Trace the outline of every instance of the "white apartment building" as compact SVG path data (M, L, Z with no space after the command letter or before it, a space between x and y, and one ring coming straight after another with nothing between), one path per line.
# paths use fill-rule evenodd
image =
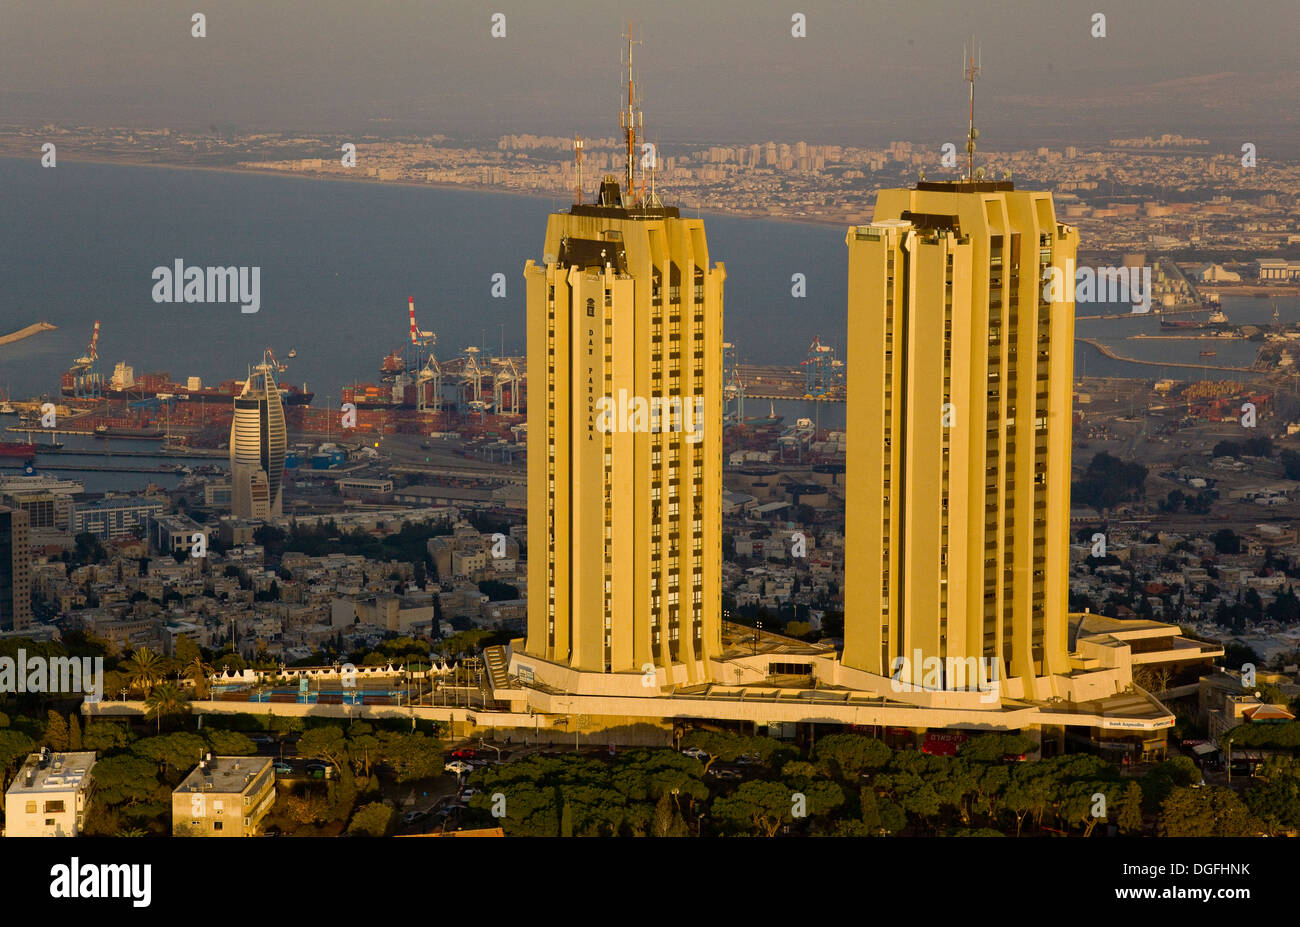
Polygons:
M42 752L29 755L6 794L5 807L5 837L41 837L78 836L83 828L93 785L91 773L96 757L96 752L54 753L43 747Z

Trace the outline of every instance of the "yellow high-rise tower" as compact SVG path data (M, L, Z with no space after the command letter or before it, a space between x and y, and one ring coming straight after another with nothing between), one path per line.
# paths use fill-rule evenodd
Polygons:
M604 177L596 204L579 204L549 217L542 262L525 265L530 396L528 407L528 628L521 675L542 678L569 691L659 695L661 686L706 682L712 660L720 655L722 336L724 267L710 264L704 224L660 203L653 190L637 189L636 136L640 123L631 82L629 44L629 99L623 121L629 159L622 189L614 176Z
M1067 672L1068 559L1074 306L1046 288L1051 273L1073 276L1078 231L1057 222L1050 193L1015 191L1011 183L962 180L880 192L872 224L849 229L848 372L845 665L879 675L895 675L905 665L903 682L922 683L917 656L945 661L977 659L1009 684L1003 691L1033 698L1053 694L1049 677Z

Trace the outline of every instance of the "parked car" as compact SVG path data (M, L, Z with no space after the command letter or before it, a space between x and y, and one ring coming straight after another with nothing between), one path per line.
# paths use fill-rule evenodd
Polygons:
M735 761L736 765L759 765L761 761L757 755L753 754L743 754L736 757Z
M287 764L278 762L274 764L273 769L274 773L279 776L287 776L293 774L293 768Z
M424 819L428 816L428 812L424 810L415 810L404 813L402 817L403 824L411 824Z
M688 747L680 751L683 755L703 761L708 759L709 754L705 751L697 747Z
M462 759L466 760L475 758L478 755L476 750L468 748L463 748L452 752L451 756L456 759Z
M460 798L463 800L467 800L477 794L479 790L472 788L466 788L460 792Z
M729 781L739 780L743 778L742 774L736 770L724 768L714 768L709 770L709 774L720 780Z
M458 776L466 774L472 771L473 767L468 763L462 760L453 760L445 764L444 768L446 772L452 773Z

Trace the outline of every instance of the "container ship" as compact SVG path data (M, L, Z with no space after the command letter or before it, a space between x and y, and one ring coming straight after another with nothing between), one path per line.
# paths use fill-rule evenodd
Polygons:
M114 437L125 438L148 439L153 440L165 437L165 433L162 429L154 428L133 428L101 424L94 428L93 435L97 438L110 438Z
M1210 315L1207 321L1174 319L1160 319L1160 326L1162 330L1188 331L1197 331L1210 329L1227 324L1229 320L1225 313L1217 308Z
M96 376L87 374L85 367L75 366L62 374L61 392L63 396L80 400L110 399L139 400L154 398L184 401L213 401L232 402L242 389L243 381L226 379L216 386L203 386L199 378L190 376L184 384L173 382L168 372L153 372L136 376L132 367L122 362L117 364L113 376L106 382ZM290 384L279 383L282 400L286 405L309 405L314 397L314 393Z
M6 442L0 442L0 459L16 459L25 461L34 458L36 453L36 447L34 443Z
M71 367L62 374L61 391L63 396L80 400L129 400L138 401L151 399L189 401L213 400L231 402L242 391L243 381L225 380L215 387L204 387L199 377L188 377L184 384L173 382L168 372L152 372L136 377L133 368L125 362L118 362L111 377L106 382L98 367L98 343L101 323L95 320L91 339L84 355L75 359ZM313 397L304 384L301 389L287 384L278 384L285 405L309 405Z

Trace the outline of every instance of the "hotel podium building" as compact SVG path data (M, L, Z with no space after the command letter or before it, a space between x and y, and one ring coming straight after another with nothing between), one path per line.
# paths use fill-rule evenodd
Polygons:
M522 679L544 681L571 693L657 695L662 687L709 682L711 661L720 657L721 471L723 265L711 263L702 220L681 217L677 209L621 191L617 179L606 176L596 203L549 216L542 263L528 262L525 269L530 399L528 410L528 622ZM603 400L613 401L614 413L602 421Z
M1073 328L1074 302L1049 301L1049 274L1073 272L1078 232L1056 221L1051 193L1018 191L1008 182L921 182L915 188L880 191L872 224L849 230L847 485L845 666L919 685L922 659L979 661L1021 697L1051 697L1050 678L1069 671L1067 630Z

